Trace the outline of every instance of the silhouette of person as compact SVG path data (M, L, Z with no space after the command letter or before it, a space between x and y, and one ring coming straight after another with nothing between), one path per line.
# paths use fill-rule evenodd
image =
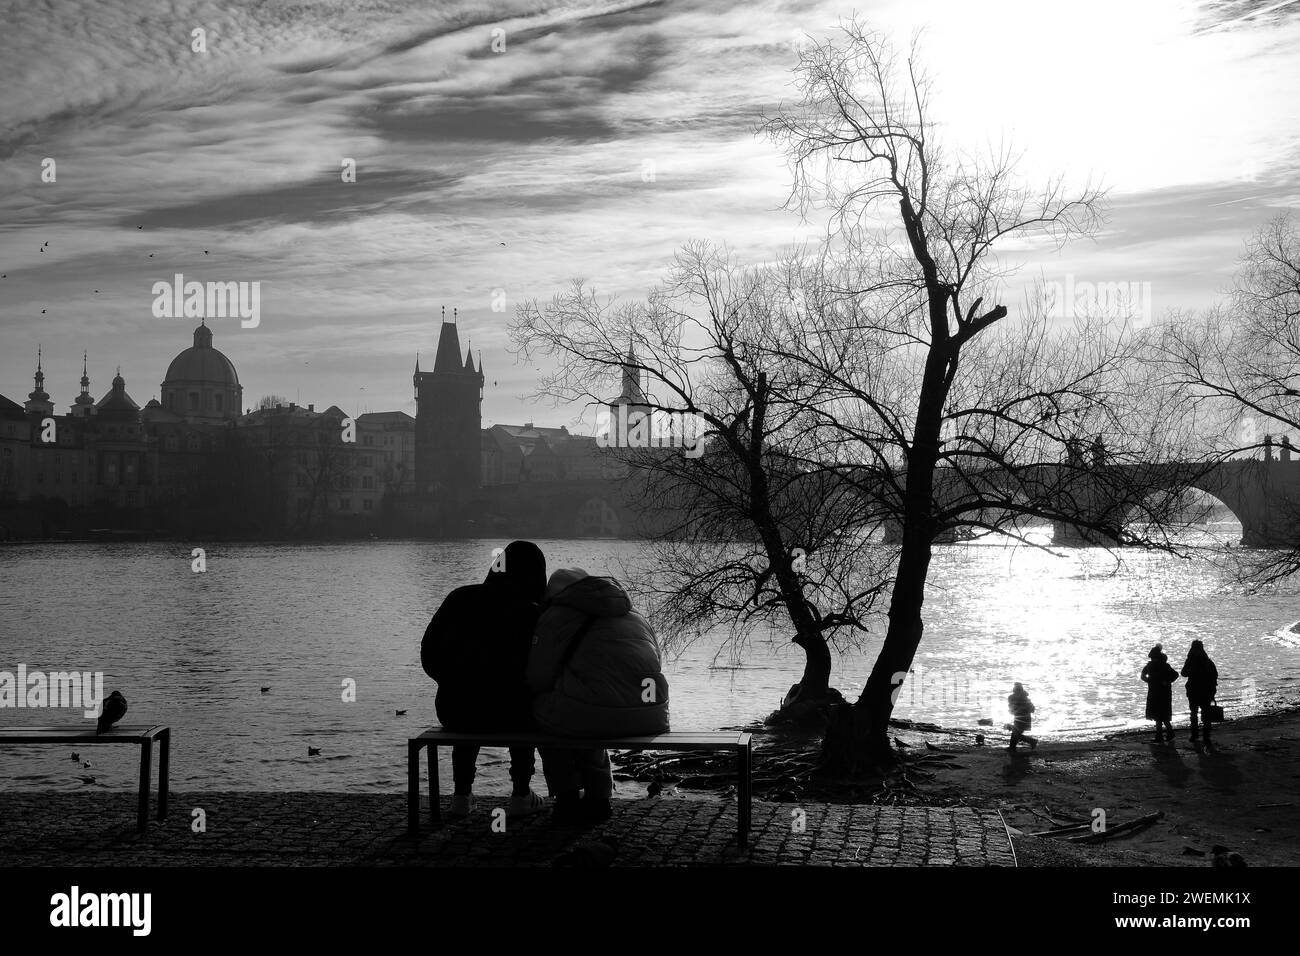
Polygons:
M1185 689L1190 713L1191 740L1199 739L1198 712L1204 724L1204 738L1209 743L1211 736L1211 725L1209 707L1216 699L1218 674L1216 666L1205 650L1200 640L1193 640L1180 674L1186 679Z
M1149 652L1149 662L1141 669L1141 680L1147 684L1147 693L1145 717L1155 721L1156 727L1155 742L1162 742L1167 738L1170 742L1175 738L1171 723L1172 715L1172 684L1180 677L1170 664L1161 644L1157 644Z
M563 736L586 737L655 735L669 731L668 690L656 637L648 622L633 609L627 593L613 578L591 576L580 568L556 570L547 586L545 607L539 619L527 669L528 684L535 694L533 716L540 730ZM608 819L611 814L612 777L608 754L602 749L541 748L543 771L554 802L553 818L556 822L583 823Z
M503 560L496 560L483 583L456 588L446 597L428 625L421 644L421 661L424 671L438 683L435 707L441 724L449 730L470 733L532 729L531 698L525 678L528 655L546 581L545 557L534 543L516 540L504 549ZM531 814L544 807L544 800L531 790L530 782L535 770L533 747L511 747L510 777L514 786L506 813L518 816ZM462 745L452 747L453 793L450 815L465 816L475 807L472 790L479 747Z
M1008 749L1014 751L1018 743L1022 739L1028 742L1031 750L1036 749L1038 740L1027 735L1026 731L1032 729L1032 716L1035 708L1022 684L1017 682L1008 698L1008 706L1013 718L1010 741Z

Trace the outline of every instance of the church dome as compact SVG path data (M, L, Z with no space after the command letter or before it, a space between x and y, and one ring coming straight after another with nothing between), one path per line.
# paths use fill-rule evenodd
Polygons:
M222 352L212 347L212 332L203 324L195 329L193 346L182 351L170 363L163 384L176 383L199 383L223 386L238 386L239 382L234 365Z
M125 382L119 371L112 381L112 388L96 405L98 417L103 420L137 421L139 416L140 408L125 391Z

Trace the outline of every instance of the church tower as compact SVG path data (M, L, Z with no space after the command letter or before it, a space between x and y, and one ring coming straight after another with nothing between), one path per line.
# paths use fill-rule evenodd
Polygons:
M95 401L89 391L90 381L87 368L87 354L83 351L83 374L80 380L81 390L70 409L70 415L77 417L87 418L95 413Z
M651 440L653 419L641 383L641 370L633 348L630 343L622 368L622 389L619 396L610 401L608 408L608 424L604 439L608 447L647 447Z
M442 501L464 501L479 487L481 475L481 405L484 376L481 364L476 368L470 352L461 361L456 310L451 321L446 320L444 307L437 351L432 372L420 371L418 355L414 377L416 409L415 478L417 493Z
M54 405L49 396L44 389L44 382L45 378L42 367L41 349L38 345L38 363L34 378L35 389L29 394L29 399L24 405L25 410L30 414L46 417L54 414Z

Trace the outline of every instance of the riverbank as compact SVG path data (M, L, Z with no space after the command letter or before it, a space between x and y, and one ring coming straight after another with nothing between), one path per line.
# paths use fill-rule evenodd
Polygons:
M915 779L920 798L939 803L966 803L1000 811L1013 831L1021 865L1207 865L1216 844L1240 854L1249 866L1300 866L1300 705L1275 712L1237 719L1215 727L1212 747L1191 740L1187 726L1178 727L1173 743L1155 744L1152 731L1119 733L1096 741L1043 742L1032 752L1023 746L1015 756L1006 750L1006 734L989 735L985 746L975 746L971 732L900 731L897 738L928 754L926 740L953 758L925 761L926 778ZM1060 840L1028 836L1061 825L1090 822L1097 808L1105 811L1108 828L1154 813L1163 814L1154 824L1106 843L1083 847Z

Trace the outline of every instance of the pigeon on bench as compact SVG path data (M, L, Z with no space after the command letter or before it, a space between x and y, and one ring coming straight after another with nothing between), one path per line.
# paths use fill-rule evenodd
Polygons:
M103 733L122 718L127 712L127 702L121 692L114 690L104 702L97 724L97 733Z

